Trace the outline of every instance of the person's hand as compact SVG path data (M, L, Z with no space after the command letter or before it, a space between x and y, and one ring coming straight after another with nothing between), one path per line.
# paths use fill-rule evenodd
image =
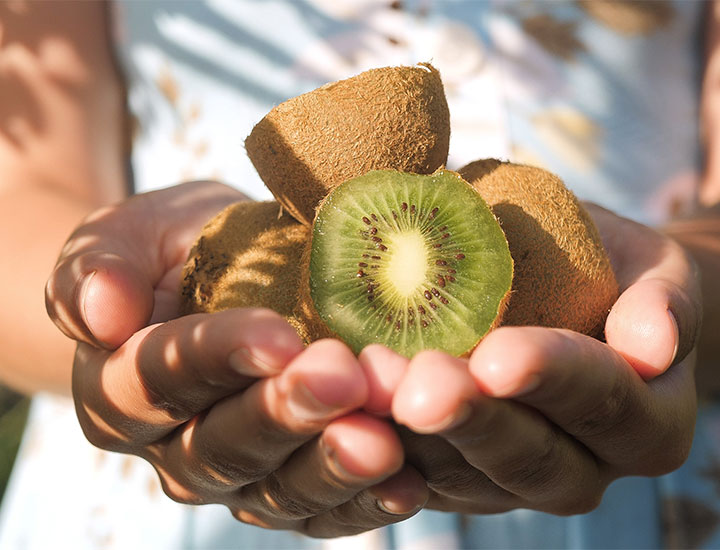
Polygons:
M427 499L427 485L415 469L404 465L403 445L388 422L359 409L383 396L382 391L373 390L363 367L346 346L332 339L316 342L305 349L296 333L279 315L265 309L240 309L178 317L180 272L200 227L221 208L245 197L221 184L197 182L137 196L117 206L106 208L89 217L69 238L45 290L48 313L65 334L79 342L73 369L73 395L80 424L90 442L102 448L141 456L155 466L166 494L181 503L224 503L238 520L271 528L293 529L313 536L335 536L355 533L405 519L417 511ZM368 355L370 362L383 362L383 351Z
M611 257L622 292L606 321L606 343L570 331L535 327L503 327L490 333L467 360L428 350L405 362L405 373L395 390L390 409L400 425L408 462L424 475L432 492L427 507L469 513L495 513L516 508L529 508L562 515L586 512L596 507L611 480L629 475L657 476L679 467L690 450L696 411L696 397L693 377L695 341L701 313L698 285L691 261L677 244L648 228L616 216L598 207L589 206Z

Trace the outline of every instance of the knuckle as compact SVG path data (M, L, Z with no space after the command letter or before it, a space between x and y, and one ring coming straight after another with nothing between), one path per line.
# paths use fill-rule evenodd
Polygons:
M347 514L342 511L343 507L338 507L321 516L307 518L302 527L301 532L307 536L320 539L342 537L355 535L382 526L388 522L371 526L358 525L358 520L346 518Z
M158 474L161 486L164 494L174 501L182 504L201 505L211 503L208 499L202 497L199 492L180 482L169 474L164 470L156 466L155 469Z
M149 328L138 348L138 362L137 377L146 399L154 408L164 411L170 419L183 421L192 417L205 408L209 398L216 400L231 393L235 381L231 372L216 368L213 356L207 354L207 338L202 334L210 320L197 318L189 321L186 317L169 321ZM182 385L183 391L177 391L178 385Z
M581 412L565 424L567 431L577 438L584 439L594 439L603 437L620 425L631 420L636 403L632 391L632 386L622 377L618 377L609 392L601 399Z
M557 434L552 430L548 430L541 451L532 453L524 452L505 462L504 466L492 476L500 485L514 492L518 489L522 493L531 497L546 494L555 489L564 473L564 469L557 451Z
M180 486L181 485L173 484L169 485L161 482L164 493L172 500L181 504L200 505L208 503L198 495L190 490Z
M198 459L203 464L203 468L220 484L228 486L243 486L261 479L265 473L267 462L260 457L249 455L236 455L231 458L229 452L224 452L216 447L207 446L198 453Z
M88 411L79 409L77 415L80 426L85 437L93 446L104 450L123 453L127 453L131 451L132 447L127 438L103 420L95 413L92 414Z
M196 415L201 408L194 396L193 392L184 392L172 391L167 382L167 370L163 368L158 368L158 363L153 360L140 360L137 379L145 400L154 410L162 411L171 421L185 421Z
M229 507L229 509L234 518L243 523L250 525L267 529L272 529L276 528L274 525L264 520L257 515L243 508L233 507Z
M598 508L602 502L603 496L612 478L598 471L596 475L584 475L580 477L575 477L571 482L562 483L562 490L555 490L553 494L542 500L535 500L531 507L538 510L560 516L568 516L586 514Z
M321 418L316 419L312 418L308 419L302 418L289 407L287 401L279 406L273 406L264 399L259 405L258 413L256 417L257 429L268 441L277 442L303 442L321 431L326 426L327 421Z
M188 470L198 482L209 484L214 487L229 489L242 487L263 477L269 467L270 458L267 452L257 451L250 446L233 444L233 437L229 437L226 423L205 422L208 414L204 413L190 420L186 425L184 448L188 461L193 466Z
M556 461L547 456L541 456L534 459L524 458L509 466L508 473L512 479L511 483L515 486L523 487L523 492L530 494L543 494L553 486L558 476L557 466ZM506 480L500 480L500 484L506 486L508 484Z
M141 384L147 401L153 409L164 412L171 421L184 421L192 417L197 413L197 409L191 403L183 401L179 396L166 396L164 392L146 380L142 380Z
M691 441L686 437L680 437L674 445L665 445L660 448L655 449L641 460L636 462L642 465L641 471L637 472L638 475L654 477L664 475L679 469L686 461L690 453Z
M585 471L570 476L571 480L567 480L562 484L563 490L557 491L538 509L555 515L566 516L590 513L600 506L605 492L610 482L616 476L610 476L606 470L598 469L592 473Z
M662 453L664 460L661 465L662 474L667 474L680 468L687 460L690 453L691 443L689 440L686 445L678 446L670 450L665 448L663 453Z
M439 465L430 469L423 469L422 473L426 480L428 487L442 493L454 492L461 488L474 488L488 485L490 482L487 476L465 462L459 463L454 461L446 467Z
M86 439L94 446L101 449L111 451L120 451L117 439L107 432L94 425L89 425L81 423L82 430Z
M585 492L578 492L572 493L563 498L560 503L552 507L549 511L555 515L566 516L586 514L591 512L599 507L602 501L604 489L600 490L593 490Z
M257 489L256 498L259 497L262 506L274 516L284 520L291 520L304 519L315 515L322 509L322 505L314 500L310 493L306 493L301 500L292 492L287 491L283 486L282 483L276 475L272 474L256 485Z

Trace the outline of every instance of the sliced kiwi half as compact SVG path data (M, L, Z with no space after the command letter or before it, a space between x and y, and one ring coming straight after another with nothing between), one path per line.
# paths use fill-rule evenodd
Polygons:
M429 176L379 169L346 181L332 191L320 205L314 222L309 255L309 293L316 312L332 333L344 340L357 353L370 343L381 343L408 357L424 349L438 349L460 356L470 351L492 327L498 324L512 283L513 264L505 236L492 212L476 191L456 173L442 169Z

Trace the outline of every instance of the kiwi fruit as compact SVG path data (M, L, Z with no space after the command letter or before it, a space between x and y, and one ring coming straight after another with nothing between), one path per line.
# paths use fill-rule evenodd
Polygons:
M485 158L467 165L458 171L489 204L500 222L509 244L515 267L511 296L502 323L508 325L536 325L569 329L596 337L602 336L606 316L618 296L618 286L608 257L593 221L575 196L558 177L540 168Z
M456 173L440 170L430 175L403 173L392 170L377 170L346 181L331 191L318 208L305 261L307 265L306 280L301 286L301 315L311 328L312 336L334 335L343 339L355 353L371 343L381 343L408 357L423 349L439 349L458 356L468 353L500 319L512 282L513 264L507 242L498 222L481 196Z
M185 314L204 312L209 313L237 307L267 307L283 315L298 332L303 339L308 340L307 330L304 323L294 315L299 293L301 258L310 230L282 211L280 204L274 201L266 202L243 201L228 206L205 225L192 248L182 273L181 312Z
M449 112L440 75L429 63L415 66L391 67L372 69L350 78L329 84L291 99L273 108L253 129L245 141L246 151L261 178L279 202L300 222L310 226L314 218L316 207L332 188L347 180L377 169L393 169L405 172L430 174L447 162L450 130Z

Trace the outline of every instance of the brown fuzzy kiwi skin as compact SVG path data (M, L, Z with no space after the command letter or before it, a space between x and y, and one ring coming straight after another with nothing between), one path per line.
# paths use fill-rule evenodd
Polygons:
M449 111L441 78L437 70L429 63L415 66L391 67L372 69L350 78L329 84L291 99L275 107L256 125L245 141L246 151L260 176L279 202L300 222L311 226L316 207L332 188L347 180L375 169L394 169L406 172L430 174L447 162L450 131Z
M180 300L181 314L217 312L231 308L269 308L284 316L307 344L308 331L303 321L295 316L300 280L300 260L310 230L282 211L280 204L274 201L264 202L243 201L230 205L208 222L201 231L190 253L182 272Z
M571 329L597 338L602 337L605 320L619 293L617 281L595 224L575 196L557 176L540 168L488 159L471 162L458 171L488 203L499 220L508 240L515 267L512 290L502 322L503 325L533 325Z
M324 338L339 338L327 325L323 320L315 307L310 290L310 261L312 245L312 236L311 234L302 253L301 260L299 297L294 315L305 328L307 340L310 342Z

